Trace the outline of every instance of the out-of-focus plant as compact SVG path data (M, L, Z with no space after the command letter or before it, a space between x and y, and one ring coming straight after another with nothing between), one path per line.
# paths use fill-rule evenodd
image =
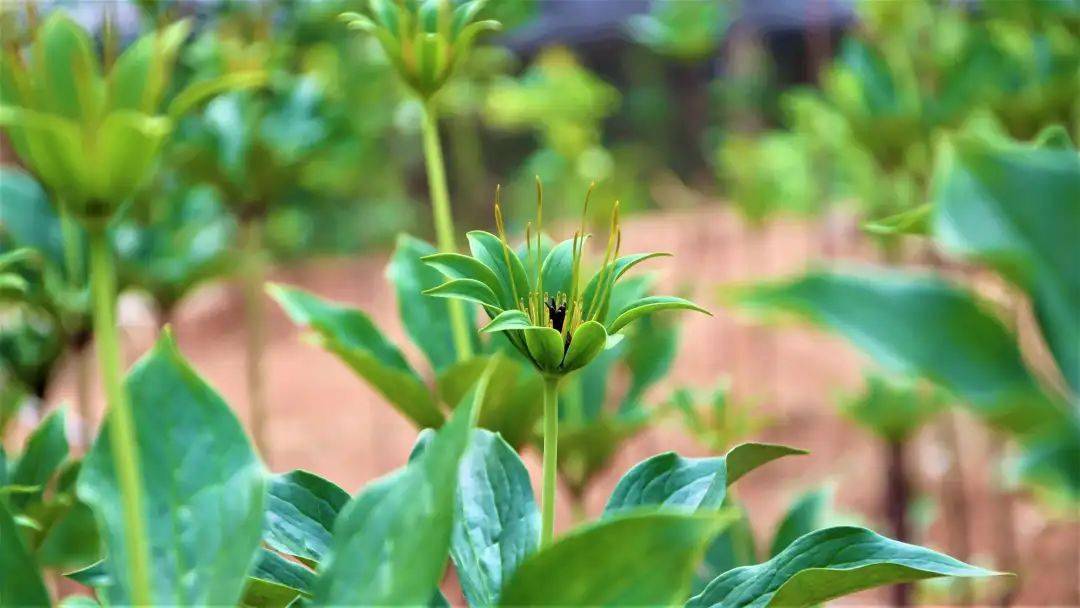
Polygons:
M1075 127L1080 123L1075 100L1080 94L1080 46L1075 35L1077 13L1050 3L989 2L977 11L966 5L942 6L929 0L897 3L864 2L859 5L861 27L843 41L839 54L823 76L821 90L797 90L782 98L789 132L766 136L753 156L763 158L758 164L812 175L813 182L800 182L796 200L826 203L852 197L866 219L873 221L922 206L934 162L934 139L941 130L960 127L978 113L989 112L1013 137L1030 137L1046 124L1062 121ZM734 139L721 153L721 171L737 193L763 192L782 179L781 173L739 169L739 158L747 158L746 142ZM772 145L778 136L793 144L786 149ZM723 161L737 163L730 168Z
M635 40L658 53L682 59L700 59L714 52L730 22L731 7L729 2L722 0L653 0L650 4L650 10L647 14L631 16L627 23L627 29Z
M619 92L579 63L570 50L559 47L544 50L520 77L497 79L489 88L485 117L487 125L497 129L534 134L541 146L523 161L507 190L510 198L525 198L537 175L547 184L553 217L572 217L576 211L573 203L590 184L596 183L596 197L606 200L620 199L625 209L642 208L649 201L643 167L647 158L637 147L626 145L613 150L604 147L603 122L615 113L620 101ZM608 209L596 206L591 219L600 219ZM511 213L510 220L522 219Z
M730 380L725 378L714 388L708 391L699 391L684 387L676 388L662 405L665 413L678 417L684 430L710 451L716 453L731 447L738 441L756 433L769 425L770 420L754 412L751 406L735 400L732 394Z
M87 33L61 11L55 11L34 30L28 55L13 47L5 50L0 77L0 119L21 159L35 172L61 210L78 221L88 233L93 322L109 407L107 427L110 433L111 465L120 483L118 518L124 522L123 546L115 548L123 557L136 603L151 603L149 555L140 468L130 407L121 380L121 356L115 316L116 272L106 228L113 217L152 173L161 147L175 120L207 97L226 89L259 81L260 75L252 72L196 82L175 94L163 109L175 57L190 28L182 21L141 37L113 60L101 62Z
M1073 262L1070 232L1080 220L1080 163L1075 148L1038 146L963 135L939 151L929 220L936 243L961 257L986 264L1014 286L1032 306L1037 324L1056 366L1040 364L1033 369L1025 362L1016 338L993 310L970 290L936 278L881 271L850 273L817 271L795 280L751 289L738 297L749 308L795 312L842 334L892 372L924 377L944 387L987 423L1014 437L1024 450L1017 464L1023 478L1046 496L1075 501L1080 491L1074 463L1080 448L1080 419L1076 406L1080 334L1076 319L1078 277Z

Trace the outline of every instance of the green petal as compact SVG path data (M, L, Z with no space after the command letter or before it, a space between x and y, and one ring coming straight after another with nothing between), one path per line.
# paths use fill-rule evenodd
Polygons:
M595 321L587 321L578 327L573 333L570 346L566 353L562 368L563 372L569 372L583 367L604 350L607 339L607 333L602 324Z
M582 300L585 310L592 312L594 307L593 301L598 295L601 279L606 277L606 283L610 285L619 280L625 273L638 264L652 258L669 256L672 254L661 252L634 254L621 257L606 266L594 275L582 293ZM611 291L609 287L603 302L596 303L600 306L601 314L595 318L602 319L606 317Z
M480 330L486 333L532 328L532 323L526 314L519 310L515 309L511 310L506 310L500 313L487 325Z
M493 270L476 258L457 253L438 253L422 257L421 261L440 271L450 279L472 279L482 282L490 288L494 294L498 294L502 291L498 278ZM501 307L506 309L513 308L516 303L500 300L502 303Z
M455 279L434 288L424 291L425 295L460 299L479 303L501 312L503 311L494 293L488 286L479 281L471 279Z
M529 354L533 361L543 372L552 373L559 373L564 354L564 342L561 333L553 328L545 327L532 327L523 330Z
M679 309L692 310L712 315L708 311L685 299L672 296L649 296L636 301L626 307L611 324L608 332L615 333L630 323L646 315L665 310Z
M529 291L529 284L525 270L520 260L512 250L507 250L500 239L496 236L490 233L482 231L470 231L467 236L472 256L484 264L494 272L502 289L499 295L505 309L516 308L517 304L513 296L516 289L517 298L524 299ZM509 266L506 265L509 258Z
M560 243L551 249L544 261L542 267L542 280L544 291L548 294L554 295L561 292L569 295L571 291L573 256L573 247L574 243L571 238Z

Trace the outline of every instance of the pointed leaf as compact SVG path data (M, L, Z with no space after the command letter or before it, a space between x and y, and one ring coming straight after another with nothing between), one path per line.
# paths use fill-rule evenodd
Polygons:
M141 467L147 539L151 549L151 585L156 603L182 606L233 605L238 601L262 531L266 474L232 409L186 364L168 333L133 369L126 382ZM125 536L128 532L121 511L120 487L114 467L108 417L92 449L85 459L77 484L78 496L94 509L111 564L117 564L115 583L106 590L111 605L131 603Z
M638 264L652 258L669 256L672 254L659 252L634 254L621 257L610 263L595 274L586 286L582 294L583 307L592 314L594 307L599 306L601 313L597 318L606 319L611 297L611 287L606 288L608 292L603 302L593 302L599 295L601 284L612 285L616 282L632 268Z
M499 436L478 428L473 433L472 442L461 463L455 518L450 550L465 597L473 607L497 605L500 591L522 561L536 550L540 532L540 516L527 470L516 451Z
M445 370L437 379L438 393L443 402L449 405L460 403L467 393L481 376L489 363L497 358L485 399L480 411L478 425L497 433L515 448L522 447L532 440L535 426L542 412L542 378L532 366L519 359L497 355L493 356L477 356L461 362Z
M573 238L561 242L549 251L542 265L541 274L544 292L553 297L559 293L570 294L573 262Z
M683 515L668 513L639 513L616 517L581 527L567 534L548 547L533 555L522 564L502 592L501 606L619 606L636 605L665 606L675 604L685 598L694 566L700 559L707 544L729 521L729 517L715 514Z
M672 296L648 296L632 303L619 313L609 328L609 333L615 333L633 321L646 315L665 310L675 310L679 309L696 311L711 315L708 311L685 299Z
M295 470L288 473L270 477L266 514L266 527L263 538L267 545L276 551L314 562L319 562L328 551L335 519L349 499L348 493L330 481L303 470Z
M443 422L443 416L427 387L409 365L399 350L385 338L368 316L361 311L334 304L298 289L272 284L267 289L296 323L309 327L316 332L322 346L337 356L378 391L403 414L419 426L438 426Z
M315 580L315 573L302 565L265 548L260 548L253 568L250 574L251 578L271 582L279 585L283 585L309 596Z
M147 33L138 39L119 56L108 76L108 105L110 110L126 109L155 114L165 85L162 75L171 72L176 55L191 29L191 22L184 20L172 24L159 31Z
M455 411L452 417L436 434L420 455L405 467L368 485L347 504L336 521L330 553L321 564L313 595L317 605L426 605L434 594L445 567L451 536L459 464L468 444L477 402L483 402L490 371L478 381L476 390Z
M719 509L726 496L726 488L752 469L784 456L805 454L805 451L778 445L747 443L735 447L722 457L698 458L685 458L673 452L666 452L649 458L632 467L617 483L604 510L605 517L623 510L646 506L662 507L688 512L704 509Z
M488 333L514 330L525 329L533 327L531 321L525 313L517 309L507 310L500 313L481 329L481 332Z
M483 231L470 231L467 236L472 256L481 262L493 271L501 287L498 297L503 304L500 308L508 309L518 307L514 294L516 290L517 299L525 299L529 292L529 284L524 267L514 251L508 250L497 236Z
M502 311L495 293L482 282L470 279L454 279L436 287L425 290L423 294L429 296L458 299L482 304L497 312Z
M872 587L945 576L968 577L994 576L998 573L972 566L928 549L888 539L863 528L851 527L837 527L818 531L799 538L777 556L762 564L734 569L721 575L687 603L688 608L764 607L769 606L810 606Z
M461 278L477 280L485 284L497 295L501 292L501 286L494 272L476 258L457 253L429 253L420 258L422 262L434 268L450 279L457 279ZM502 308L512 308L516 306L513 302L500 299ZM435 284L443 283L440 279ZM434 247L430 250L434 252Z

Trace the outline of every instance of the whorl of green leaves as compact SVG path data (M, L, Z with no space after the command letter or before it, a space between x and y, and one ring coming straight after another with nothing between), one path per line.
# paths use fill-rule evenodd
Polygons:
M183 90L162 107L180 47L190 31L190 24L183 20L141 37L108 65L103 64L88 33L62 11L54 11L33 33L28 54L13 47L6 48L0 61L0 125L6 129L19 156L74 215L90 225L101 225L134 193L154 168L158 153L176 118L204 99L224 89L257 83L261 75L253 73L235 74L225 78L195 83Z
M352 12L343 13L340 17L349 27L375 36L396 70L407 85L422 99L427 100L436 94L450 77L455 67L469 51L480 32L499 30L502 24L493 20L473 21L487 0L474 0L452 7L448 0L369 0L370 16Z

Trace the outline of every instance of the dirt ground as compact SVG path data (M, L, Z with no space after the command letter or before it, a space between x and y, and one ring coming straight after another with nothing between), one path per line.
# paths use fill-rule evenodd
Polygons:
M686 294L715 312L715 318L686 314L681 351L670 378L651 393L652 401L663 399L674 385L712 386L721 376L729 376L737 399L752 399L773 424L751 438L808 448L812 455L774 463L740 481L733 491L748 508L758 536L768 539L787 505L801 492L822 483L835 484L837 517L887 531L881 506L884 475L884 448L836 413L836 397L859 387L866 361L839 340L802 327L768 328L738 317L718 304L717 284L793 273L811 265L872 260L872 247L860 240L851 222L839 216L811 223L782 221L763 229L748 228L720 208L638 217L625 224L623 251L665 250L676 256L653 264L664 286ZM417 431L332 356L298 339L302 333L268 299L268 351L265 366L270 417L268 462L275 472L304 467L332 479L350 492L404 463ZM1080 605L1080 526L1057 522L1024 494L998 491L991 480L991 438L980 424L962 412L955 417L962 448L963 491L971 514L961 523L936 500L917 500L918 504L939 506L917 509L916 541L957 554L955 530L966 523L972 543L968 559L984 566L1017 569L1016 605ZM239 291L225 284L205 287L182 306L173 323L182 351L246 421L248 415L244 384L244 326ZM323 260L274 271L273 280L296 285L365 310L400 345L405 344L392 293L384 277L387 254L347 260ZM705 451L671 423L649 430L630 442L586 499L590 516L599 512L619 475L642 458L670 449L698 457ZM949 458L940 441L941 423L924 430L910 456L919 497L956 496ZM136 299L125 299L121 308L129 359L145 351L154 337L155 321ZM1006 498L1014 502L1018 563L1002 563L1011 539L999 517ZM71 400L73 371L66 368L51 401ZM870 605L884 603L882 592L871 592L842 603ZM1001 594L997 583L978 584L983 598ZM569 504L559 506L561 530L570 526ZM932 603L948 603L948 595L932 591L923 599ZM525 454L538 483L538 453ZM417 369L426 369L415 351L406 350Z

